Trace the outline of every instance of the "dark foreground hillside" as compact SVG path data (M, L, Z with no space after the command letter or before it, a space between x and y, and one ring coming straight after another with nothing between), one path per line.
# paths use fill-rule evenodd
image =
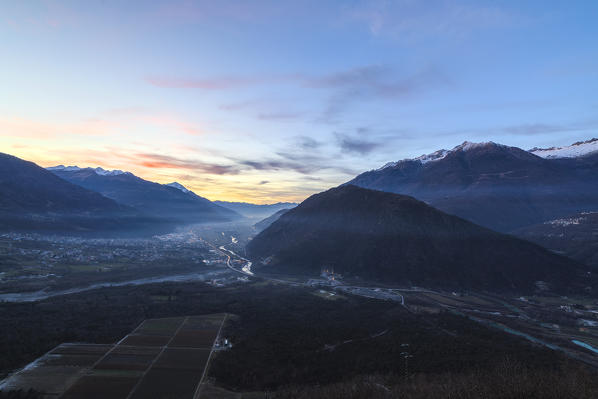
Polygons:
M534 346L522 338L487 328L463 317L446 312L431 314L413 314L397 303L351 296L326 299L317 290L258 282L219 288L200 283L173 283L105 288L72 295L56 297L39 302L0 305L0 369L2 373L24 365L64 342L115 343L146 319L227 312L231 321L222 333L234 343L231 350L215 353L208 376L217 385L236 392L257 392L250 397L273 397L259 392L277 392L277 397L329 397L333 398L402 397L386 395L383 391L394 393L410 390L419 395L406 398L437 397L471 388L475 392L488 392L509 376L516 376L508 385L530 395L499 396L503 398L540 398L532 393L546 392L546 377L564 375L568 377L550 381L552 391L563 392L596 389L580 364L567 360L561 353ZM407 351L412 356L407 369L401 354ZM401 386L406 374L413 388ZM477 384L471 375L485 376ZM503 369L503 359L514 362ZM563 395L574 398L585 396ZM453 396L467 398L475 396Z
M331 268L347 277L357 277L381 282L460 289L530 291L544 285L538 281L546 282L555 290L580 289L582 267L572 260L552 253L535 244L492 231L439 211L411 197L360 188L348 185L314 195L281 217L248 244L247 253L253 259L262 262L264 272L318 275L323 268Z
M396 375L377 375L360 377L347 382L322 386L294 387L285 389L268 397L272 399L432 399L524 399L561 399L565 398L590 399L598 397L598 382L596 374L580 368L566 368L550 370L527 367L523 363L506 358L497 362L495 366L488 370L479 369L469 372L449 372L432 377L421 374L408 377Z

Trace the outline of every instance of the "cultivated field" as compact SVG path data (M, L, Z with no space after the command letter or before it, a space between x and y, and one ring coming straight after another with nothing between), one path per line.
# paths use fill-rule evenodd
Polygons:
M199 397L200 386L215 341L226 318L225 314L195 316L145 320L138 328L114 345L72 344L62 344L42 357L7 379L2 386L3 390L32 388L43 393L45 397L68 399L112 399L141 398L164 399L175 398L179 399Z

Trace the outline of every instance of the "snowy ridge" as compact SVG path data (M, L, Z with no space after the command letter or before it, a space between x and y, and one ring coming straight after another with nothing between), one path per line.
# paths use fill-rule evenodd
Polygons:
M442 159L451 152L450 151L442 149L437 151L430 154L422 155L419 157L413 159L417 160L424 164L428 162L436 161Z
M598 138L594 138L589 140L575 143L569 146L562 147L540 148L534 148L528 151L533 154L545 158L571 158L585 156L593 153L598 152Z
M485 147L492 146L504 146L493 142L485 142L475 143L466 141L461 144L455 147L451 150L442 149L429 154L425 154L418 157L409 159L405 159L398 161L394 162L390 162L386 164L377 170L381 170L394 167L403 162L418 161L423 164L440 160L445 158L449 154L458 151L468 151L472 149Z
M189 190L179 183L177 182L173 182L165 185L171 187L178 189L185 193L189 193L191 191Z
M79 171L89 169L93 170L97 174L103 176L115 176L124 174L129 173L121 170L106 170L100 167L94 168L81 168L77 166L69 166L59 165L57 166L45 168L50 171Z

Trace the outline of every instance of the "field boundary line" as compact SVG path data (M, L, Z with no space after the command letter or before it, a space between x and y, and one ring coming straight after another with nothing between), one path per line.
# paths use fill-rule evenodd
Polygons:
M122 338L118 341L102 356L95 362L84 372L67 387L65 389L58 397L58 399L64 396L65 393L78 381L85 376L89 375L91 370L92 370L103 360L112 352L114 351L117 346L127 338L131 334L128 334ZM145 321L144 319L137 327L134 331L138 329Z
M160 351L152 361L145 371L144 371L139 380L131 390L125 399L131 398L134 393L141 384L147 373L151 369L158 359L164 352L168 346L174 338L182 328L189 318L187 315L183 320L168 342L164 345Z
M220 337L221 332L224 325L227 319L228 313L225 313L216 337L212 345L212 349L211 350L203 371L202 376L198 384L192 399L199 399L201 392L201 388L205 377L209 368L212 355L214 351L215 347L215 343Z

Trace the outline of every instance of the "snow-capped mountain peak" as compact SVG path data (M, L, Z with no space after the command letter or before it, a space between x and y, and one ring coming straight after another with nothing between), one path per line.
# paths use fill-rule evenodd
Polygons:
M121 170L106 170L100 167L94 168L81 168L77 166L69 166L59 165L57 166L45 168L50 171L63 171L67 172L78 171L89 169L93 170L97 174L103 176L115 176L124 174L129 173Z
M477 143L466 141L461 144L455 147L451 150L442 149L429 154L425 154L415 158L405 159L395 162L389 162L377 170L381 170L394 167L403 162L414 161L418 161L423 164L440 160L444 158L451 153L458 151L468 151L473 149L485 147L494 146L498 147L503 145L492 142L483 142Z
M423 164L428 163L426 162L436 161L444 158L450 151L443 149L442 149L429 154L425 154L413 159L419 161Z
M128 173L121 170L106 170L100 167L98 167L93 170L97 173L96 174L104 176L114 176L123 174Z
M594 153L598 152L598 138L593 138L589 140L575 143L569 146L545 148L534 148L528 151L543 158L572 158L585 156Z
M455 147L450 151L448 152L463 151L468 151L474 149L488 147L507 147L505 146L491 141L487 142L478 142L480 143L466 141L461 144Z
M185 193L189 193L191 191L189 190L179 183L177 182L173 182L165 185L181 190Z
M82 169L77 166L71 166L60 165L56 166L50 167L45 168L50 171L78 171Z

